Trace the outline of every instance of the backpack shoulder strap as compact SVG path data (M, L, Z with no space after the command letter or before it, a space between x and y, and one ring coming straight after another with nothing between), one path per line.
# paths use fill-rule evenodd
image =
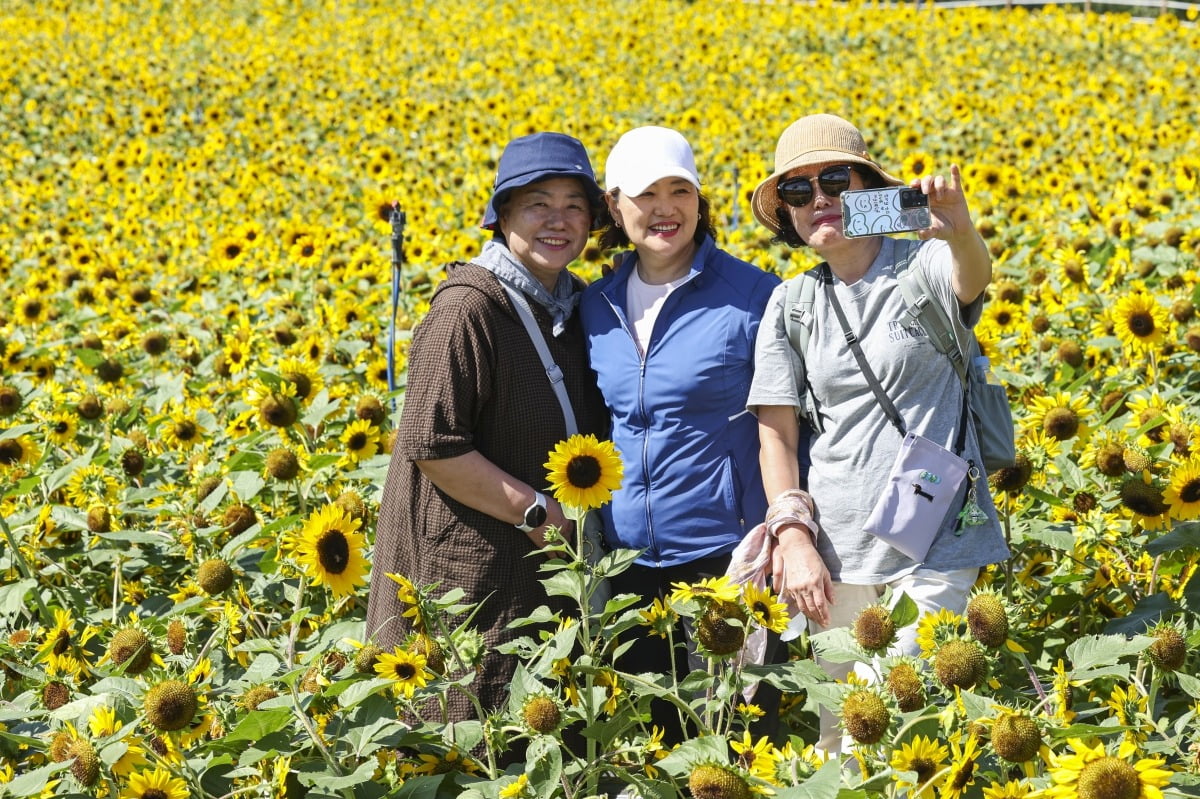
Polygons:
M950 359L960 379L965 385L968 377L966 360L959 346L950 320L941 306L932 299L933 293L922 271L910 267L920 242L898 238L894 243L897 248L904 246L908 249L898 257L898 281L908 309L907 314L910 319L919 323L926 332L935 348Z
M817 412L816 399L807 380L805 358L815 319L813 307L819 281L819 267L814 267L787 281L784 305L784 321L788 338L792 348L798 356L799 363L793 377L804 394L802 412L814 429L820 431L820 418Z

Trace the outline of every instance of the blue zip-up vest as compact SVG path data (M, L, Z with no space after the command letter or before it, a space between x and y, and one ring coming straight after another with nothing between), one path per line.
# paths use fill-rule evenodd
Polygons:
M627 284L637 258L627 256L618 271L587 288L580 305L590 359L611 417L613 441L623 460L624 484L602 510L609 547L647 549L638 562L645 566L668 567L731 551L749 529L763 520L767 505L760 474L757 419L744 409L753 373L755 337L764 308L779 278L720 250L710 236L699 246L686 281L668 296L656 321L643 360L626 315Z

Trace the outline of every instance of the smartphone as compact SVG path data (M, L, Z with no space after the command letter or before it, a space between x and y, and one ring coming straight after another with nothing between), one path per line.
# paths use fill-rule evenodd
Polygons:
M866 190L847 190L841 194L843 225L843 232L846 237L863 237L918 230L930 227L931 219L927 197L920 189L901 186Z

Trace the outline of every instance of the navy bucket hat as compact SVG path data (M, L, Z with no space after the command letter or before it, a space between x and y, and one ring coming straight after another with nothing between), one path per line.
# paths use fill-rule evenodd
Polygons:
M557 177L572 177L580 179L584 185L590 202L595 207L601 203L602 192L597 183L585 147L578 139L562 133L540 132L512 139L506 146L501 156L492 194L487 206L481 227L493 231L498 221L498 208L510 192L541 180Z

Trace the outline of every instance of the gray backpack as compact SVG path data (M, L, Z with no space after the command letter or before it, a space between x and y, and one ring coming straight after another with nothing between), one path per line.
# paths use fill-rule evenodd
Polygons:
M898 281L908 308L907 315L922 326L936 349L950 359L968 397L968 402L987 473L1013 466L1016 457L1014 428L1011 409L1004 385L988 381L988 369L977 366L980 352L976 338L971 334L966 355L959 348L952 325L941 306L932 300L932 293L920 270L908 269L920 243L910 239L896 239ZM822 432L818 401L806 377L805 356L814 321L813 305L819 283L819 266L802 273L787 283L785 300L786 326L789 342L800 358L795 377L798 385L804 388L802 413L817 433Z

